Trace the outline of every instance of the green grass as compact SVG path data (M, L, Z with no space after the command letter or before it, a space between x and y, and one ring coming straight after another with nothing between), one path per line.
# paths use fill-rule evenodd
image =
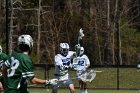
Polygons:
M88 93L140 93L140 91L138 90L88 90ZM51 93L51 90L39 88L29 88L30 93ZM69 93L69 90L67 89L60 89L59 88L58 93ZM76 89L76 93L80 93L78 89Z
M89 89L90 88L110 88L117 89L117 68L93 68L96 70L100 70L104 72L100 73L97 73L96 77L91 83L87 83ZM136 68L120 68L119 71L120 72L119 75L119 88L124 89L140 89L140 72L138 72L137 73ZM44 79L44 71L40 70L41 69L36 69L35 72L36 72L36 76L40 78ZM47 74L49 73L49 78L53 78L54 72L54 68L52 68L48 71L50 72L46 72ZM69 71L70 75L71 78L72 76L72 78L76 76L75 74L77 73L74 71ZM76 87L80 86L78 84L78 81L77 80L73 80L74 86ZM133 92L136 93L138 92ZM125 93L125 91L123 92ZM108 91L107 93L109 93ZM48 75L47 76L48 78Z

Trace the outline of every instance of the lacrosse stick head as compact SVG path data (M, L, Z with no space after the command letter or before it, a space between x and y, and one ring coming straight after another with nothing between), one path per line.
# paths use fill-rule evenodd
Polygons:
M83 29L81 28L79 31L79 39L83 39L81 38L84 37Z
M90 72L88 73L86 81L91 82L93 79L94 81L94 79L96 76L96 72L94 70L90 70Z
M80 79L84 82L91 82L93 79L94 81L94 79L96 76L96 72L93 70L89 70L91 71L84 73L86 74L81 74L83 75L79 76L79 80Z
M80 39L82 39L84 36L83 30L82 27L79 31L78 42L79 45Z

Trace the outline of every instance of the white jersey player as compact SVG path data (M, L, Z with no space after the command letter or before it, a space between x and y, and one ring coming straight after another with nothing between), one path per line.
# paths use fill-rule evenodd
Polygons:
M86 69L90 66L90 62L88 57L84 54L84 48L82 47L80 47L79 52L77 54L78 56L77 57L73 59L74 64L76 64L77 65L75 69L77 70L77 77L83 74L86 74ZM87 86L86 82L84 82L81 80L79 80L79 84L81 92L82 93L88 93L87 90Z
M68 68L69 68L71 64L71 59L73 58L73 54L76 52L70 51L69 52L69 47L68 43L60 43L60 53L55 56L55 75L54 73L56 79L57 78L59 81L60 82L56 85L52 87L52 93L57 93L57 91L58 87L64 84L65 85L69 87L70 91L70 93L74 93L75 89L74 90L74 85L69 76L68 72Z

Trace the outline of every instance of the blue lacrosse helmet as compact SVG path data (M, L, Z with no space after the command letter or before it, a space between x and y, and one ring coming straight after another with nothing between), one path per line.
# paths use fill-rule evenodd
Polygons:
M70 48L68 43L60 43L60 54L66 57L68 55L69 49Z

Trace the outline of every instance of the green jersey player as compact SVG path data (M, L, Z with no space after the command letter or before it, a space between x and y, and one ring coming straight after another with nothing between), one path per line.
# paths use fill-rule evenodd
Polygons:
M0 44L0 70L2 70L2 66L5 60L6 61L8 58L7 54L6 54L2 52L2 48ZM1 77L1 73L0 75Z
M0 93L1 93L4 85L4 82L2 74L2 66L4 62L5 61L9 58L8 57L5 53L2 52L2 48L0 44Z
M6 86L4 88L4 93L30 93L27 90L27 81L28 79L31 83L36 84L46 84L46 85L50 84L54 85L57 84L57 79L45 80L40 79L35 77L35 75L33 71L33 66L31 58L29 56L30 52L31 53L33 45L33 40L31 36L29 35L21 35L20 37L19 35L18 42L18 49L14 50L12 54L10 56L9 60L4 63L5 67L4 66L4 71L6 74L6 68L8 68L7 76L6 79L7 77L5 84L6 82Z

